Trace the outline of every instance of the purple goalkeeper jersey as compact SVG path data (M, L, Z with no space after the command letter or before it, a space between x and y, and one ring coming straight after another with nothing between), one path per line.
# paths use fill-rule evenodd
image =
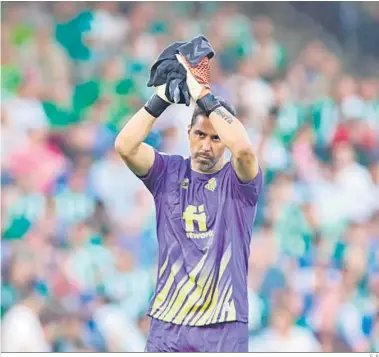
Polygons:
M248 183L241 184L229 161L220 171L210 174L197 173L191 169L190 160L177 155L166 155L155 151L155 161L147 176L141 179L154 197L157 217L157 233L159 249L159 263L156 289L148 313L151 317L176 324L194 326L200 326L223 322L237 321L248 322L248 308L247 281L249 249L253 223L255 219L258 196L262 188L263 179L261 168L255 179Z

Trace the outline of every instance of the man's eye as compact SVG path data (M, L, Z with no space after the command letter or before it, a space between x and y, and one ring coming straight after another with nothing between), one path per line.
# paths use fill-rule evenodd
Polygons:
M216 142L220 141L220 138L218 136L214 136L216 137L213 137L213 141L217 141Z
M198 133L198 136L203 138L205 135L202 133Z

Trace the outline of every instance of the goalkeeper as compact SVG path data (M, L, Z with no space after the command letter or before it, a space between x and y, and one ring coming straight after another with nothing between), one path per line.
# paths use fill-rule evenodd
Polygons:
M191 155L188 159L177 155L162 154L143 142L156 120L170 104L165 94L165 85L159 86L150 100L127 123L116 138L115 148L125 163L144 183L153 196L156 207L157 231L159 254L156 289L148 312L151 322L146 348L146 352L248 352L248 311L247 280L249 251L252 228L256 213L258 197L262 189L262 173L250 141L244 127L237 118L234 108L222 99L214 96L209 87L209 61L204 60L195 68L181 55L176 55L186 72L186 82L191 97L196 105L188 131L188 136ZM232 152L232 158L228 162L225 157L226 148Z

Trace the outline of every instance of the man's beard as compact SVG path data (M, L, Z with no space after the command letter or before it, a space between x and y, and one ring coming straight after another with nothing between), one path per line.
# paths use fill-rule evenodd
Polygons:
M195 157L195 159L199 166L199 168L201 171L205 171L205 172L210 170L215 166L217 162L215 158L207 155L201 156L203 154L196 154Z

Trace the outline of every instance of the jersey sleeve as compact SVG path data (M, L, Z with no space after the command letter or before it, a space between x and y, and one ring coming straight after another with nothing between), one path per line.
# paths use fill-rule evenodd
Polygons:
M254 179L246 183L242 183L239 179L231 164L231 179L232 189L240 200L249 206L255 206L257 202L263 187L263 173L260 167L257 175Z
M146 176L138 176L142 181L150 192L151 192L154 197L156 196L158 192L162 191L164 182L168 174L168 164L170 159L170 155L167 155L154 150L155 154L155 157L153 165Z

